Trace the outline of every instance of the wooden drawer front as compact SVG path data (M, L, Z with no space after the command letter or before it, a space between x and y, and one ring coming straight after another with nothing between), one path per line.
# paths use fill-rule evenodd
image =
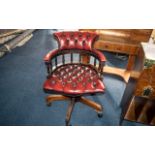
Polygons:
M123 46L119 44L115 44L114 46L114 50L117 51L124 51L125 50L125 46ZM126 51L129 51L129 48L127 47Z
M109 43L105 42L102 46L103 49L108 50L113 50L113 45Z
M137 50L138 46L134 45L136 46L133 45L121 43L114 42L104 41L97 41L94 46L94 48L102 50L105 50L114 52L123 53L127 54L136 55Z
M97 41L94 46L94 48L104 50L110 51L114 51L114 44L110 42L102 41Z

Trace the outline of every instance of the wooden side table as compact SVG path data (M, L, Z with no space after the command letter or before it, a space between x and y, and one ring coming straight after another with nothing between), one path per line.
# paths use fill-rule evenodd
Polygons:
M108 66L105 66L104 69L104 73L116 75L122 77L127 84L130 76L130 74L134 67L136 58L138 55L138 51L140 47L140 43L143 42L148 42L152 32L152 29L82 29L79 31L90 31L99 34L99 39L95 42L94 47L95 48L100 50L104 50L109 52L116 53L124 54L128 55L128 63L125 69Z

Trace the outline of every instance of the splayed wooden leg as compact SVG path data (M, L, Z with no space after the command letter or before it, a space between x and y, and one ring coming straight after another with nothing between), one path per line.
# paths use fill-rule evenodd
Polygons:
M47 106L51 106L52 102L55 101L68 100L71 98L61 95L50 95L46 97L46 100Z
M69 103L67 112L66 117L66 121L65 119L66 125L67 126L68 126L71 118L72 113L75 103L75 98L71 98L71 102Z

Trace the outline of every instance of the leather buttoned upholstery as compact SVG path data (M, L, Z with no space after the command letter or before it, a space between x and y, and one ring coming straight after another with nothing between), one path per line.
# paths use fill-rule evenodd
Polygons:
M69 65L64 65L57 68L55 70L51 76L45 81L44 86L45 91L48 90L55 91L68 94L80 94L89 93L104 92L105 87L96 70L91 67L87 65L75 64L67 64Z
M57 32L54 34L57 39L58 39L59 45L59 49L79 49L88 50L92 50L92 45L97 36L98 35L94 33L82 32Z

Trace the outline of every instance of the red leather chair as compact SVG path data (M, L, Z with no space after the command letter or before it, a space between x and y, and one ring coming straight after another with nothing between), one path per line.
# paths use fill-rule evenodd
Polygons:
M74 106L77 101L79 101L93 108L97 111L99 117L101 117L103 109L101 105L91 100L87 99L83 96L88 94L92 95L98 93L104 93L105 89L103 82L103 69L106 60L104 55L100 51L93 49L93 44L95 40L98 36L94 33L82 32L58 32L54 33L54 35L58 41L59 45L58 49L53 50L47 54L44 58L45 63L47 67L48 75L43 87L45 92L53 95L47 96L46 100L49 107L53 101L60 100L70 100L70 103L68 107L66 118L66 125L69 125L69 123Z

